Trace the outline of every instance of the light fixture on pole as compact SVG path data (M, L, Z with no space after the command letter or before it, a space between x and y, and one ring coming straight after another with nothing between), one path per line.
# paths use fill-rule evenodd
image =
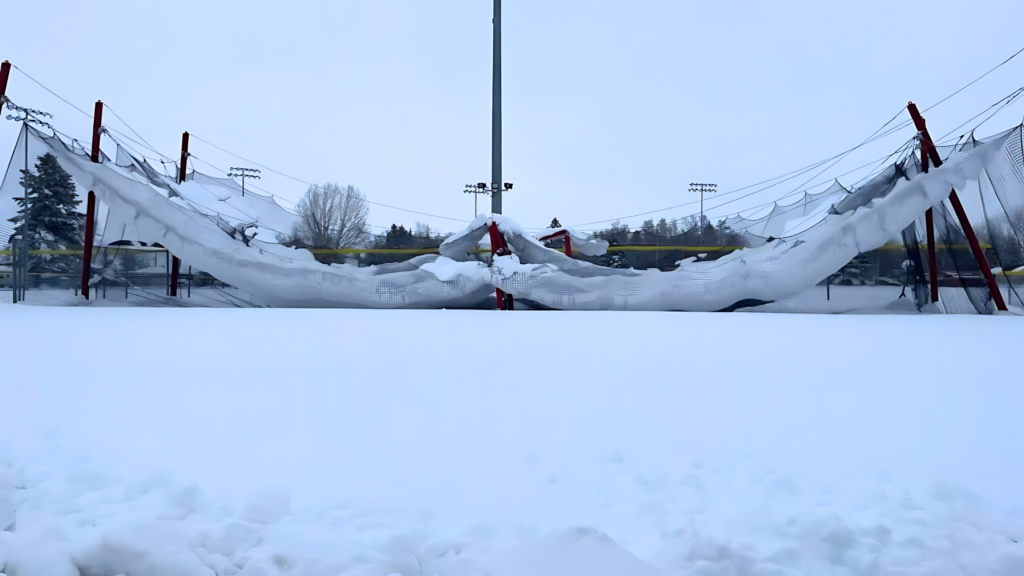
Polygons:
M258 179L262 178L259 176L260 170L241 167L231 167L231 172L227 173L229 177L240 177L242 180L242 195L244 198L245 186L245 178L253 178Z
M481 182L476 184L468 184L465 186L464 193L474 194L474 219L478 214L477 199L479 194L482 194L490 196L495 192L501 190L496 190L492 187L488 187L486 183ZM502 188L505 191L509 191L513 189L513 183L505 182Z
M691 192L696 192L700 193L700 220L699 224L700 228L700 241L702 247L703 245L704 217L703 212L703 196L704 192L711 193L717 192L717 184L701 183L691 183L689 190Z

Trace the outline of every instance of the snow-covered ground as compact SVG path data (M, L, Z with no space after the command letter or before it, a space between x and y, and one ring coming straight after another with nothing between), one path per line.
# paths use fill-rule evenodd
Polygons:
M0 368L0 531L0 570L11 576L221 575L586 576L963 575L1016 576L1024 570L1024 455L1024 392L1018 367L1024 323L1017 317L914 315L844 315L189 309L0 306L0 326L6 336Z

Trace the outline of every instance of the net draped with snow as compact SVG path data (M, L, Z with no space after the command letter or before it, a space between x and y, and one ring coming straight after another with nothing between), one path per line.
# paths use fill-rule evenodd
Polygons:
M942 207L938 233L949 246L963 245L957 222L945 217L944 202L955 187L982 239L1011 238L1018 247L1024 230L1024 182L1020 127L990 139L949 149L947 163L924 174L912 157L881 172L863 186L849 191L837 183L820 194L805 194L792 203L778 202L761 214L727 220L725 224L753 240L750 246L712 261L682 260L674 271L605 268L550 250L507 217L482 215L443 244L439 255L423 255L401 263L366 267L319 263L309 251L289 248L274 242L275 234L289 231L297 216L266 196L245 192L233 181L192 172L181 185L121 148L115 161L91 162L84 150L27 126L18 146L28 146L30 157L51 151L83 190L94 190L106 211L99 234L101 246L124 240L161 244L188 265L247 291L272 306L309 307L428 308L484 306L497 287L518 299L555 309L606 310L725 310L794 298L829 277L859 255L913 232L919 241L925 237L920 221L927 208ZM486 263L470 255L495 222L514 253ZM993 255L993 265L1007 270L1024 264L1019 250L1004 249ZM580 253L599 255L607 246L567 229ZM982 312L992 307L985 294L974 294L975 311ZM1014 308L1022 307L1005 276L1001 281ZM3 184L6 189L12 179L10 170ZM949 257L964 260L960 252Z

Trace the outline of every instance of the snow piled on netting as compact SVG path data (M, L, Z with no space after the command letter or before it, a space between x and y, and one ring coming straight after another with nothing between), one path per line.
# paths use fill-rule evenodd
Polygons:
M272 234L289 230L296 216L266 197L242 193L236 183L195 173L180 185L119 150L123 163L91 163L83 152L29 128L33 147L41 144L54 152L82 189L94 190L109 210L104 240L125 239L162 244L189 266L244 289L274 306L405 308L479 307L497 287L514 296L554 309L605 310L673 310L714 311L792 298L825 279L860 254L878 248L899 236L928 209L943 202L951 189L965 189L985 177L1024 197L1024 181L1010 145L1021 137L1017 128L987 143L954 151L943 166L922 174L907 162L884 171L853 193L837 185L820 194L803 196L794 203L774 205L769 214L744 225L746 235L764 240L759 246L736 251L714 261L683 260L673 272L608 269L590 264L549 249L507 217L483 214L441 246L441 256L422 256L400 264L362 268L352 265L321 265L308 251L290 249L269 241ZM498 225L513 255L494 259L490 266L477 262L470 253L486 235L491 222ZM607 247L579 236L579 250L594 256ZM252 230L260 237L249 242Z

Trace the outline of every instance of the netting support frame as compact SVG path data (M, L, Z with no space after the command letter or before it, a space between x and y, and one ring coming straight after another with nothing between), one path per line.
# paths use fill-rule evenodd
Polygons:
M538 239L541 242L546 242L564 237L565 248L564 252L567 257L572 257L571 236L567 230L561 230L557 232Z
M930 301L935 304L939 299L938 282L938 274L936 250L934 227L933 209L929 208L926 212L925 217L927 237L929 279L930 295Z
M491 246L492 260L496 256L507 256L512 254L503 235L500 230L496 222L492 221L488 229L489 238ZM496 287L496 308L499 310L512 310L514 305L512 295L506 295L502 289Z
M189 134L186 130L182 136L181 162L179 167L178 184L185 183L186 177L189 142ZM170 280L169 295L173 297L177 297L178 293L179 273L181 265L181 260L173 255L170 267Z
M0 64L0 101L6 96L6 90L10 75L11 63L6 60Z
M94 191L89 191L87 199L86 230L85 229L82 271L81 290L82 294L88 301L91 276L91 264L94 236L94 226L96 214L96 197Z
M998 311L1004 311L1008 310L973 228L954 188L948 197L970 246L973 255L985 279L994 303ZM928 169L927 157L930 158L935 167L941 167L942 161L926 127L926 122L913 102L908 102L908 110L920 134L921 144L922 164L926 173ZM932 227L930 221L928 226L929 248L929 263L935 259ZM937 271L933 265L931 273L933 301L937 300ZM930 215L931 209L929 209L926 218Z

